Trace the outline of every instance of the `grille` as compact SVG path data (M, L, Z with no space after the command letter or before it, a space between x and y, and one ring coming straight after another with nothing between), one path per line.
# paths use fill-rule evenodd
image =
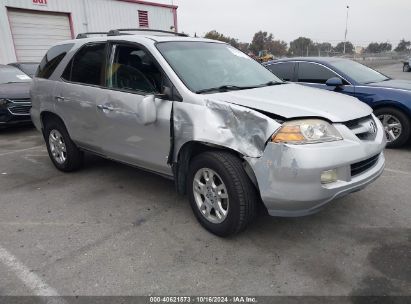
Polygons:
M360 174L364 172L372 167L377 163L379 156L379 154L365 160L355 163L351 165L351 176L355 176Z
M29 115L30 113L31 106L29 105L24 105L20 106L15 106L9 107L9 110L11 114L16 115Z
M377 132L377 125L371 115L369 115L369 116L354 120L346 122L345 125L361 140L374 140Z
M27 99L9 99L14 103L29 103L31 102L30 98L25 98Z

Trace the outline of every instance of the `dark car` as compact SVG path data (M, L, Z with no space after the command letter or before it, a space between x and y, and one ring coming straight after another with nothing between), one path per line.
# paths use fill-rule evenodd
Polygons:
M29 95L29 90L31 85L32 79L20 70L15 67L7 65L0 65L0 126L19 123L26 123L31 122L30 112L31 106L31 101Z
M411 70L411 57L407 60L403 61L403 71L406 72L410 72Z
M19 69L32 78L33 78L39 65L39 63L37 62L16 62L7 64L15 67Z
M376 71L357 62L347 59L328 57L309 57L305 58L291 58L272 61L263 64L273 73L284 80L294 82L313 87L338 92L356 97L370 106L374 110L374 114L382 121L386 134L388 145L390 147L399 147L405 144L410 138L411 116L411 81L403 80L394 80Z

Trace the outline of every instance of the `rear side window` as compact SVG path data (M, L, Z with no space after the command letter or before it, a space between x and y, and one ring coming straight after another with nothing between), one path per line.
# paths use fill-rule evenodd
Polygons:
M278 63L267 66L268 69L275 75L285 81L289 81L293 80L294 76L294 73L295 63L291 62L286 62L282 63Z
M74 44L71 43L69 44L58 45L51 48L46 54L39 65L39 66L36 73L36 77L48 79L52 74L58 65L67 53L73 46Z
M325 84L327 80L333 77L336 77L337 75L328 69L322 66L317 64L304 62L300 62L299 64L298 77L298 81L301 82L314 83L318 83Z
M72 82L87 84L92 85L99 85L102 83L103 79L105 60L105 43L99 43L97 44L85 45L74 56L69 64L66 68L62 76L65 79Z

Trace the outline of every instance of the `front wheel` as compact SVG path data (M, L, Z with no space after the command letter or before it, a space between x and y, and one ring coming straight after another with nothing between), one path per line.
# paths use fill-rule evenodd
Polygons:
M388 107L386 108L381 108L374 111L374 113L378 118L382 122L387 141L387 148L397 148L403 146L407 142L410 137L411 128L410 123L410 119L401 111L395 108Z
M410 65L406 64L404 64L403 68L403 72L409 72L411 69Z
M232 154L224 151L209 151L201 154L195 157L190 165L188 183L188 193L191 206L196 217L203 227L214 234L224 237L235 234L243 230L255 215L258 196L255 188L245 171L239 158Z

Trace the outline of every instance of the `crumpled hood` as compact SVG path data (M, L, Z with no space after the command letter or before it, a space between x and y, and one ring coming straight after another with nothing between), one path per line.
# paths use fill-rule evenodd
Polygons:
M411 81L409 80L390 79L390 80L379 82L371 83L367 85L371 86L380 87L397 89L410 90L411 92Z
M25 82L23 83L16 83L4 84L0 84L0 98L15 99L25 99L30 97L29 92L31 86L31 82Z
M219 93L204 95L206 100L214 100L227 102L270 113L286 118L307 117L322 117L334 122L343 122L363 117L371 114L372 110L369 106L355 98L340 93L336 93L295 84L287 83L288 84L277 85L260 88Z

